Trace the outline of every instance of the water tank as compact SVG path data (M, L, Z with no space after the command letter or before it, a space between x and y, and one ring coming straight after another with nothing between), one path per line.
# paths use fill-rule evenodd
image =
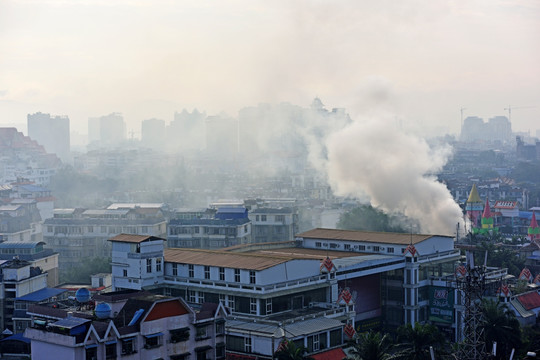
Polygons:
M95 310L95 314L98 319L102 319L109 318L111 313L111 306L107 303L100 303L96 306Z
M89 301L90 299L90 291L86 288L81 288L77 290L75 296L76 300L80 303L85 303Z

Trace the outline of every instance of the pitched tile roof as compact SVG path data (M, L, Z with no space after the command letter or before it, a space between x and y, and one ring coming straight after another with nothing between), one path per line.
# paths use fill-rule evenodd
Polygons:
M263 270L294 259L292 257L284 255L265 255L253 253L233 253L224 251L214 250L186 249L166 249L164 253L165 261L168 262L188 264L214 266L252 270Z
M539 308L540 306L540 294L536 291L528 293L527 293L520 295L516 297L526 310L530 310L532 309Z

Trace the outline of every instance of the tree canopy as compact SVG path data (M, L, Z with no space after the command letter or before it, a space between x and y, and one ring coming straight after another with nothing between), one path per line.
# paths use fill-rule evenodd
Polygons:
M341 215L341 216L336 228L347 230L381 231L386 232L409 232L405 229L406 224L412 225L411 221L402 216L389 215L380 210L375 208L370 205L361 205Z

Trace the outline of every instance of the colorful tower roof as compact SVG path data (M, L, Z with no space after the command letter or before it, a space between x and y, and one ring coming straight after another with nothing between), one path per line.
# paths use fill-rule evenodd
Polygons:
M498 233L498 228L494 226L494 219L492 218L492 214L490 208L489 200L490 199L486 198L486 202L484 208L481 220L481 228L473 228L473 233L477 233L486 235L496 233Z
M467 203L482 203L482 202L478 193L477 189L476 184L473 184L471 191L468 198Z
M540 240L540 226L539 228L536 218L534 210L532 216L532 217L530 225L528 229L528 234L530 238L531 241L536 240Z
M486 201L482 217L485 219L490 219L492 216L490 208L489 200L490 199L486 198Z

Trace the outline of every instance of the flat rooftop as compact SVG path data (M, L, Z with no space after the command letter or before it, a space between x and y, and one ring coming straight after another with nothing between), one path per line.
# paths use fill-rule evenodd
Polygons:
M346 230L317 228L296 235L296 237L313 239L332 240L344 240L362 242L379 243L388 244L403 245L416 244L433 237L443 237L452 238L451 236L441 235L409 234L400 233L380 232Z

